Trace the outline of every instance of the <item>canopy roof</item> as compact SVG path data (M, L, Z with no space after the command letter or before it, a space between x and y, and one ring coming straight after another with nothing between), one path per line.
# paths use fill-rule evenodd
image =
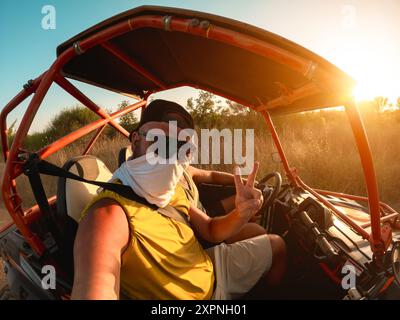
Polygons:
M208 38L191 33L148 27L135 29L111 39L107 42L119 51L122 55L131 59L154 76L167 88L185 85L201 88L251 106L268 105L269 102L274 101L269 108L271 114L294 112L341 105L349 98L354 82L349 76L324 59L310 51L284 38L259 28L234 20L210 14L181 9L151 6L143 6L119 14L100 23L84 31L58 46L57 51L58 56L77 42L128 19L142 16L155 15L166 17L189 19L197 18L198 22L207 21L213 27L219 27L263 43L306 62L310 68L303 73L286 64L256 53L251 49L233 45L234 39L223 41ZM161 86L129 66L119 57L113 54L103 46L98 45L79 55L75 56L63 67L62 72L65 76L121 93L143 97L149 91L159 91ZM308 85L315 86L318 92L302 94L296 99L290 98L293 92Z

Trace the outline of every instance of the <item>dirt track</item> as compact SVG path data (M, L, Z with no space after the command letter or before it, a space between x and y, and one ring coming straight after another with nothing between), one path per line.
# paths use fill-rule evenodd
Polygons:
M3 267L3 263L1 259L0 260L0 292L1 290L6 283L6 280L5 275L3 271L4 270Z

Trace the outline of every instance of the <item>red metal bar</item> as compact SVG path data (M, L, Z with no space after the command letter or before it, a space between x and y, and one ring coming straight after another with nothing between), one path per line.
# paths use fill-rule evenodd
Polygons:
M337 275L340 265L339 265L333 270L330 269L326 264L321 262L319 264L322 269L329 277L335 284L340 285L341 285L342 278L341 280Z
M188 83L181 82L174 85L168 87L166 90L169 90L178 88L186 86L194 89L201 90L205 90L209 92L217 95L221 97L238 103L255 111L256 111L256 107L254 106L248 101L241 100L240 98L230 96L226 94L203 86L198 84ZM154 91L150 93L153 94L164 91L165 90L154 90Z
M7 117L9 113L13 110L36 90L41 81L43 74L33 81L32 85L29 88L21 90L3 109L0 114L0 129L2 148L3 155L4 161L7 161L8 156L9 152L7 132L8 132L7 123Z
M238 32L214 25L210 24L208 28L205 28L200 25L195 26L191 24L191 19L185 19L174 17L171 18L170 27L171 31L178 31L192 34L232 45L265 57L280 64L284 65L303 75L307 75L309 70L311 61L302 58L295 55L290 52L266 42L250 36L242 34Z
M193 34L229 44L260 55L287 66L293 70L298 72L307 77L312 62L297 56L288 51L267 43L256 38L245 35L239 33L225 28L212 25L206 29L199 26L191 26L191 19L183 19L172 17L169 29L172 31L176 31ZM96 45L104 43L112 38L132 30L148 27L162 29L164 28L164 16L149 15L147 16L137 17L129 19L111 27L103 30L79 42L79 46L81 53ZM61 65L72 57L75 53L73 48L68 48L59 58ZM247 106L249 102L245 102L229 98ZM324 74L323 70L317 69L319 77Z
M278 47L274 45L250 36L241 34L241 33L211 24L206 29L200 25L191 25L191 19L185 19L174 17L172 17L169 27L170 31L177 31L185 33L189 33L232 45L264 57L283 65L311 80L317 79L319 83L329 90L333 89L336 93L337 88L331 86L331 76L327 71L317 66L313 61L302 58L284 49ZM351 89L347 94L351 93Z
M104 125L98 129L96 133L91 140L86 148L83 153L83 155L87 155L90 151L92 147L97 140L98 138L106 127L108 125Z
M271 118L269 113L266 111L260 111L260 112L264 118L268 126L272 136L274 143L276 147L284 168L286 175L293 185L298 185L292 168L290 168L289 164L284 151L278 135Z
M21 233L29 243L33 250L41 255L45 250L45 246L35 234L32 234L30 230L23 220L23 212L21 206L21 202L17 194L14 186L15 182L14 178L15 162L17 158L19 150L26 135L35 116L39 106L53 81L55 73L58 71L57 65L53 64L51 68L44 74L29 105L21 121L21 123L17 131L5 165L3 180L2 193L5 205L7 209ZM19 199L16 203L15 199Z
M309 76L310 66L313 62L298 56L288 51L253 37L234 31L219 26L211 25L207 28L200 26L193 26L190 19L185 19L174 17L173 16L169 25L169 30L192 34L232 45L265 57L288 67L304 76ZM79 48L82 53L96 45L101 44L113 38L132 30L143 28L153 28L164 29L164 17L156 15L148 15L144 16L131 18L103 30L79 42ZM76 54L72 47L62 53L58 59L62 65ZM318 69L318 74L324 74L323 70Z
M360 196L335 192L325 190L317 189L313 189L317 192L324 195L331 195L336 197L350 199L350 200L368 202L368 197ZM394 209L387 204L381 201L379 202L380 206L382 209L382 211L386 210L390 213L393 213L400 214Z
M114 45L112 43L105 41L107 42L102 43L101 46L122 61L128 65L128 66L136 71L146 78L148 79L162 89L166 89L167 85L165 84L159 79L154 75L148 71L139 64L132 58L127 55Z
M380 218L380 223L383 223L389 221L398 217L399 215L399 213L392 213ZM368 223L361 224L361 227L365 229L371 226L371 222L366 222Z
M381 294L388 289L394 280L394 276L391 276L391 278L390 276L384 285L379 292L379 294Z
M125 114L135 110L146 104L146 100L142 100L125 108L125 109L117 111L111 114L109 119L99 119L61 138L45 147L41 149L37 152L41 159L45 159L50 155L76 140L108 123L111 120L119 117Z
M355 139L363 169L368 197L368 201L371 220L371 249L379 260L384 253L385 248L381 233L379 202L379 195L373 160L369 143L365 129L357 107L354 101L348 103L345 107Z
M311 95L321 92L321 91L314 83L310 83L306 85L304 85L304 86L294 90L293 91L290 95L283 95L279 97L257 107L256 106L256 111L261 111L273 109L282 106L288 105L296 101Z
M370 240L370 235L361 227L352 220L343 212L337 208L327 200L325 198L310 187L305 184L300 178L301 177L296 176L296 179L299 185L318 199L326 206L333 211L336 215L350 226L359 234L365 239Z
M87 134L95 130L108 123L112 120L117 118L125 114L135 110L141 107L147 103L144 99L138 102L129 106L122 110L119 110L111 114L109 119L99 119L71 133L64 136L50 144L37 151L37 153L42 159L46 158L57 151L68 145ZM18 163L14 163L13 168L13 175L9 174L9 177L14 179L19 176L22 172L22 167L23 161Z
M87 107L98 115L102 118L107 119L109 118L109 114L102 109L87 97L71 83L62 76L56 75L55 82L66 91ZM129 136L129 134L126 129L125 129L115 121L110 121L110 125L114 127L118 131L127 137Z

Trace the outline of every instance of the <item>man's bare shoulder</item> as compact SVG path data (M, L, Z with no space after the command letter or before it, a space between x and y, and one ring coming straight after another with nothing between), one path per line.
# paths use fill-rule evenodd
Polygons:
M123 213L123 209L121 205L115 200L111 198L102 198L94 203L88 210L88 215L90 212L99 211L111 212L118 211L122 211Z
M126 239L129 235L129 224L124 210L118 202L110 198L103 198L93 204L88 210L85 216L84 216L79 224L79 229L83 230L93 235L96 234L102 234L102 237L109 236L113 237L116 233L110 233L109 230L118 230L119 235Z

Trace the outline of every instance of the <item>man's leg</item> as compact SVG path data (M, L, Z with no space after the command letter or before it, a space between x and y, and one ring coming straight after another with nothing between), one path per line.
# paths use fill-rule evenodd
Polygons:
M268 286L274 286L278 285L281 281L286 271L287 263L286 245L284 241L280 236L273 234L269 234L268 237L269 238L272 251L272 264L270 270L265 274L264 278Z
M236 234L225 241L225 242L229 244L247 239L259 236L260 235L266 234L266 230L263 227L256 223L248 222L250 223L245 224L241 230Z
M217 284L217 290L214 298L219 299L234 299L242 297L263 298L267 297L269 292L276 290L273 286L277 285L283 277L286 267L286 250L284 242L282 238L276 235L264 235L243 240L230 244L223 243L208 249L209 254L213 261L216 274Z
M263 276L260 280L258 285L265 287L265 283L268 287L278 285L281 281L286 271L287 263L286 245L284 241L280 236L273 234L266 235L269 240L272 252L272 264L270 268ZM235 235L224 242L229 244L266 234L266 230L257 223L249 222ZM221 203L226 213L232 211L235 207L235 195L221 200ZM265 249L269 251L269 248Z
M263 274L259 279L252 289L247 292L242 298L247 299L265 299L276 298L281 296L281 287L277 285L282 284L283 280L286 270L287 266L286 247L284 240L280 236L271 234L268 237L271 246L270 250L272 251L272 263L270 269Z

